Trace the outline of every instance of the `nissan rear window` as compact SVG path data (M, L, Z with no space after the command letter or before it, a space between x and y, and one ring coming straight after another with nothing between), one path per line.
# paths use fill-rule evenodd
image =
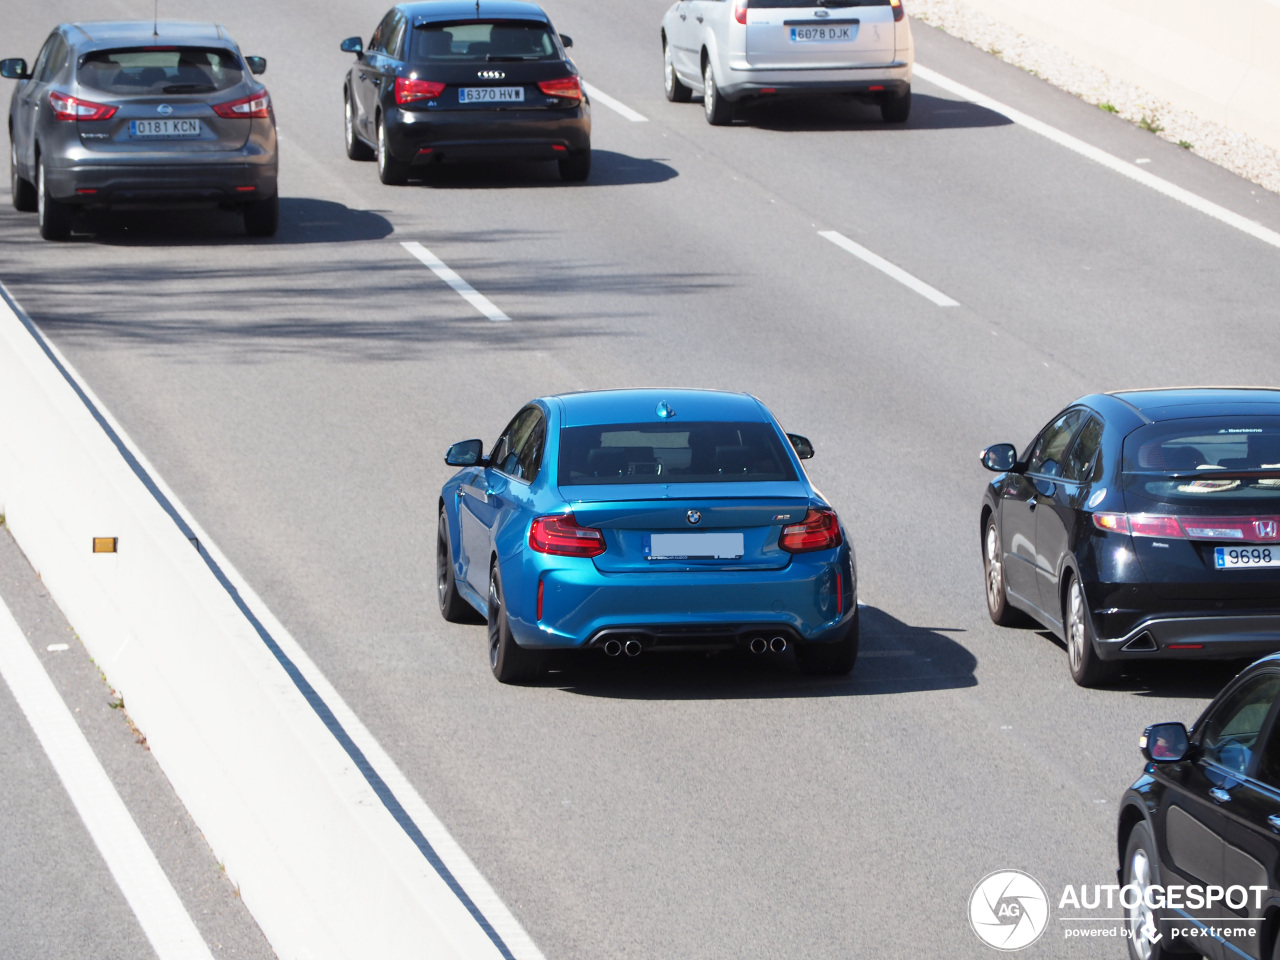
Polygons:
M795 481L797 476L778 434L770 424L746 422L657 422L651 423L585 426L565 428L560 433L559 483L563 485L586 484L645 484Z
M417 26L414 31L412 59L416 61L496 61L557 60L563 57L557 39L547 24L516 21L484 22L469 21L462 23L428 23Z
M93 51L82 58L78 72L78 80L81 85L97 90L117 94L170 95L212 93L228 89L242 82L244 77L239 56L226 49L203 47L148 47Z
M1179 420L1157 423L1132 432L1124 441L1123 468L1125 490L1155 501L1185 503L1227 503L1234 501L1280 500L1280 417L1250 416Z

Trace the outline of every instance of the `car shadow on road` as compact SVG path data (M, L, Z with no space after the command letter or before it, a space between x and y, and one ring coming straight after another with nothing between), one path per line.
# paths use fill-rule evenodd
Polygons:
M876 130L891 132L910 130L962 129L1008 125L1013 123L1008 117L976 104L913 93L910 119L904 124L885 123L881 117L879 107L847 98L836 97L779 101L775 103L759 101L739 109L739 121L745 125L776 131Z
M116 246L170 246L221 244L304 244L345 242L384 239L394 231L391 222L375 211L353 209L336 202L306 197L281 197L279 231L271 238L251 238L246 235L240 212L210 208L178 208L86 210L77 217L71 241Z
M646 184L665 182L678 176L678 171L661 160L635 157L606 150L594 149L592 153L592 169L589 179L582 183L566 183L560 180L557 163L498 162L445 163L422 168L411 175L410 185L438 189L456 189L460 190L538 188L557 186L572 188Z
M842 677L814 677L801 674L792 653L754 655L740 650L711 656L667 653L611 658L591 650L559 657L541 684L584 696L637 700L753 699L865 696L960 688L976 685L974 656L950 635L962 631L952 628L911 626L879 608L862 605L860 652L853 674Z

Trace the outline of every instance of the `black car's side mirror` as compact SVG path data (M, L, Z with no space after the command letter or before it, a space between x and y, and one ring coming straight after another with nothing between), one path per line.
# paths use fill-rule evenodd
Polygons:
M341 42L340 47L343 52L351 53L359 56L363 54L363 44L361 38L357 36L347 38Z
M251 74L258 75L264 73L267 68L267 62L266 58L258 56L246 56L245 61Z
M814 455L814 449L811 441L807 438L800 435L792 434L788 433L787 436L793 447L798 457L803 460L812 458Z
M573 41L570 36L561 34L560 37L563 46L567 49L573 46Z
M475 466L483 463L483 443L478 438L459 442L450 446L445 456L446 464L460 467Z
M8 79L21 80L30 79L31 75L25 59L19 58L8 59L0 60L0 76Z
M1016 449L1012 444L1003 443L990 446L981 452L981 462L986 469L995 472L1007 472L1015 470L1017 466L1017 456Z
M1139 745L1144 758L1153 763L1173 763L1187 759L1191 749L1188 733L1184 725L1179 722L1169 722L1148 726L1139 741Z

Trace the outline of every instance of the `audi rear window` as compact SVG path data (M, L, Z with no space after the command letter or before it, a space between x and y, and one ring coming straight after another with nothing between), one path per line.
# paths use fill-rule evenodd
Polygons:
M78 71L78 80L81 85L97 90L117 94L170 95L212 93L228 89L242 82L244 76L239 56L226 49L203 47L147 47L94 51L82 57Z
M1132 432L1124 441L1122 468L1126 489L1157 501L1191 503L1269 500L1280 500L1280 417L1248 416L1181 420L1157 423Z
M562 51L554 32L544 23L506 20L495 22L429 23L417 25L413 34L412 60L426 62L557 60L562 58Z
M776 431L767 423L709 422L658 422L652 423L572 427L560 431L559 483L563 485L582 484L645 484L794 481L797 475Z

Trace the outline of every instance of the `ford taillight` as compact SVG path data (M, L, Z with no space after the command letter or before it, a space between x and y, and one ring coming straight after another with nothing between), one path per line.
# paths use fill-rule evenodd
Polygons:
M68 96L55 91L49 91L49 101L57 121L91 121L108 119L117 112L117 107L101 104L75 97Z
M890 0L890 4L893 14L894 21L900 21L905 17L905 12L902 4L902 0Z
M603 534L600 530L579 525L573 514L536 517L531 525L528 541L529 547L536 552L553 555L591 558L604 554L606 547Z
M420 100L437 98L443 93L447 85L442 82L422 80L413 78L399 77L395 81L395 99L398 104L410 103Z
M213 105L212 109L218 116L229 119L246 118L268 118L270 114L270 98L265 88L250 96L220 104Z
M542 81L537 84L541 92L550 97L581 100L583 96L580 82L578 77L572 76L564 78Z
M747 12L749 0L735 0L734 11L734 16L737 23L745 25L747 22Z
M840 545L843 541L838 519L834 511L823 508L810 508L801 522L784 526L779 539L779 547L783 550L792 553L810 552L833 548Z

